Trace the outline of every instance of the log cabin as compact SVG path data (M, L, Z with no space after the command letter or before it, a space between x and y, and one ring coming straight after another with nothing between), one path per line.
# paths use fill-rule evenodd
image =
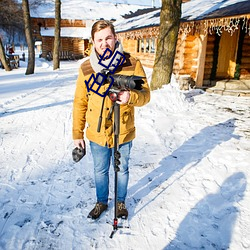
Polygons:
M63 60L76 59L80 59L84 57L84 56L88 54L89 38L90 31L89 27L92 23L91 19L87 21L83 20L75 20L61 19L61 29L60 52L60 59ZM41 41L41 54L40 56L49 60L52 60L52 55L54 43L54 28L55 18L44 18L32 17L33 32L33 36L35 41Z
M243 85L247 85L246 89L250 90L250 1L246 0L230 1L210 1L193 0L182 2L182 14L177 43L173 72L178 78L183 77L188 77L195 86L201 88L205 88L212 87L221 80L226 81L233 79L239 80L236 85L243 81ZM145 11L140 10L124 17L126 19L115 22L116 30L125 50L141 60L144 66L153 67L159 31L160 17L160 8L152 8Z

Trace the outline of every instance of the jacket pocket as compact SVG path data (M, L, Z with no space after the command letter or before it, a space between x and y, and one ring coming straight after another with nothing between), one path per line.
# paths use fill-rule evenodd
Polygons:
M124 107L121 109L120 124L120 133L123 134L127 133L132 130L134 130L134 108L132 107Z

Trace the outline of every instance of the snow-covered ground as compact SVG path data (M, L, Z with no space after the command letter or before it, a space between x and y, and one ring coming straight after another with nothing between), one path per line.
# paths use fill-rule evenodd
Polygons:
M136 109L137 137L134 141L130 164L130 177L127 200L129 229L123 228L119 229L113 239L108 238L111 232L114 217L113 204L113 172L111 168L110 198L109 209L98 222L91 223L85 218L95 203L95 193L91 153L87 143L87 154L78 164L72 161L71 153L74 146L71 139L72 103L77 75L81 61L61 62L61 69L53 71L51 63L37 57L35 75L24 76L26 63L21 62L21 67L8 72L0 69L0 249L7 250L30 249L84 250L95 249L158 250L185 249L250 249L250 194L249 190L250 174L250 99L207 94L199 90L179 91L174 80L160 90L152 91L151 101L148 105ZM151 70L145 69L150 80Z

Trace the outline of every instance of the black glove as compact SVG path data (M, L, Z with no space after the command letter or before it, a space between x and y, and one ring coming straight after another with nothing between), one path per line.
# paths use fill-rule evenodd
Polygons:
M83 158L86 153L86 149L81 147L80 145L80 147L76 147L72 152L72 156L74 161L77 162L78 162Z

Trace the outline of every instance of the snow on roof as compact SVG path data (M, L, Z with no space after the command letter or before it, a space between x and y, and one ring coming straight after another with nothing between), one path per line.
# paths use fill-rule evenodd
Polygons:
M196 20L209 19L219 17L238 15L250 13L250 0L192 0L182 4L182 15L181 17L182 21L192 21ZM156 8L156 9L148 13L140 15L135 16L131 14L132 18L121 19L117 20L114 24L117 32L119 32L137 29L145 27L156 26L160 25L160 14L161 8Z
M75 37L85 39L89 39L91 36L91 28L77 27L61 27L61 37ZM42 36L49 36L53 37L54 35L54 28L45 28L47 29L41 28L41 32L40 30Z
M227 16L225 11L224 12L220 10L227 9L234 9L235 11L228 15L238 15L243 14L250 13L250 1L248 0L194 0L190 0L192 1L186 3L182 5L182 19L188 21L205 19L219 17ZM222 14L215 16L209 16L213 14L211 13L217 12Z
M84 0L86 1L78 0L61 0L62 4L61 5L61 19L67 19L76 20L74 19L83 20L92 20L101 19L101 18L110 20L113 19L119 19L122 15L127 14L134 12L139 9L146 8L150 8L150 6L135 5L129 4L118 4L107 2L98 2L91 0ZM54 18L55 16L54 9L55 11L55 4L51 1L47 1L46 3L41 5L36 9L30 9L31 17L50 18Z
M159 25L160 21L160 9L156 9L156 10L145 14L136 16L132 18L124 19L120 19L115 22L114 23L116 31L117 32L125 31L128 30L137 29L143 27L147 27Z

